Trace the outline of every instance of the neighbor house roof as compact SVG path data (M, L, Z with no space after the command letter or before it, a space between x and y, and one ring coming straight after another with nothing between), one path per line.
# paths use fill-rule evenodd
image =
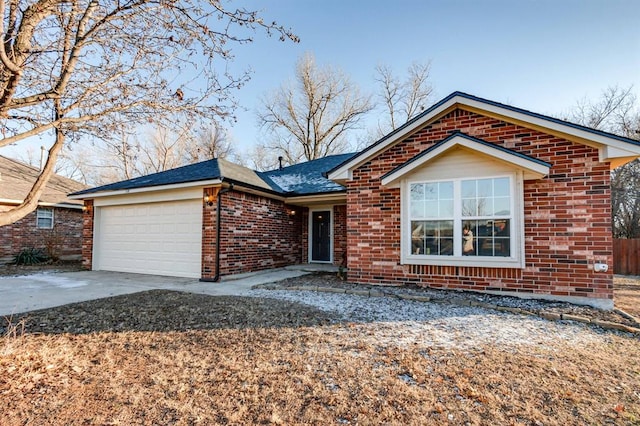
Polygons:
M341 183L349 178L351 171L400 141L409 135L437 120L452 111L458 108L538 130L580 143L598 148L601 161L610 161L612 168L625 163L640 156L640 142L635 140L529 111L527 110L485 99L461 92L454 92L429 108L422 113L377 141L349 159L338 165L328 172L328 177Z
M228 182L279 195L305 195L343 191L344 187L329 180L323 175L331 168L349 158L352 154L341 154L327 157L266 172L257 172L246 167L221 159L214 159L140 177L79 191L71 195L76 198L88 198L83 196L100 193L106 193L153 188L203 182Z
M6 157L0 155L0 204L20 204L28 194L37 178L40 174L40 170L36 168ZM80 207L82 202L68 198L67 194L84 189L86 185L68 178L54 174L50 179L45 188L39 200L40 204Z

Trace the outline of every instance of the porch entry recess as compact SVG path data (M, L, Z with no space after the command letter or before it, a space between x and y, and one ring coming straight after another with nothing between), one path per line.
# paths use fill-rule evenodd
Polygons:
M319 210L311 212L311 262L331 262L331 210Z

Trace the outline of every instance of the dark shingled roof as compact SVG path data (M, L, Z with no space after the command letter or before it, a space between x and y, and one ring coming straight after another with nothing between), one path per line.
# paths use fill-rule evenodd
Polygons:
M100 192L124 190L203 181L219 179L239 184L245 184L280 194L295 195L305 195L341 191L345 188L327 179L323 174L330 169L354 154L341 154L327 157L267 172L258 172L222 159L214 159L169 170L76 192L72 195L86 195Z
M305 195L344 191L344 187L326 178L325 174L334 167L352 157L354 153L334 155L266 172L258 172L259 176L270 185L273 190L289 195Z
M99 192L123 190L174 184L216 179L221 178L220 170L217 159L214 159L169 170L118 182L92 188L70 194L73 195L81 195Z

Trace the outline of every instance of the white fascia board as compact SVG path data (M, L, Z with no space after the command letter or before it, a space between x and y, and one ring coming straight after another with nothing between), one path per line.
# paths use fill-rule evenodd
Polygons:
M409 173L421 167L428 162L444 154L448 151L456 147L461 146L510 164L516 168L524 170L527 179L541 178L549 173L549 167L545 165L527 159L498 149L492 149L472 140L459 136L455 136L445 143L406 165L397 169L396 171L386 176L382 180L382 185L390 187L397 186L402 178Z
M109 191L91 193L69 196L70 199L90 199L122 195L171 190L177 189L197 187L202 187L222 184L221 179L212 179L214 180L202 181L197 181L184 183L146 187Z
M81 204L69 203L61 202L63 203L40 202L39 201L38 206L47 207L67 208L70 209L82 209L83 205ZM18 205L22 204L24 200L0 199L0 204L11 204Z
M457 102L472 108L482 110L514 120L529 123L535 126L548 129L553 132L557 132L579 138L585 141L585 144L599 148L616 148L621 151L612 151L613 156L604 155L602 160L619 157L627 157L631 155L640 156L640 145L625 142L606 135L592 132L567 124L560 123L548 120L542 117L538 117L498 106L471 99L460 97Z

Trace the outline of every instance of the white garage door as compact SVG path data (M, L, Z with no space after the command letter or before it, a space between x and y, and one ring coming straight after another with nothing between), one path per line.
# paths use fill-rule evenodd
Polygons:
M201 276L201 255L202 209L200 200L179 201L100 207L96 213L96 234L94 238L94 269L196 278Z

